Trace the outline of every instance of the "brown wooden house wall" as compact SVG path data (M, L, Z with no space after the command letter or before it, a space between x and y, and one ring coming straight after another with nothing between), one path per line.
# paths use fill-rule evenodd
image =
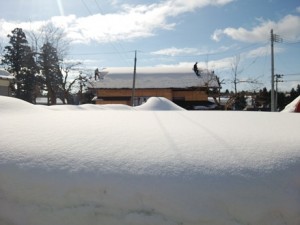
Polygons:
M158 96L167 98L171 100L172 98L172 90L170 89L136 89L135 92L135 96L146 97L154 96ZM97 91L97 95L99 98L106 97L131 97L132 93L132 90L130 89L98 89Z
M176 100L187 101L207 101L208 97L207 92L202 90L197 89L180 89L164 88L158 89L152 88L154 89L135 89L135 97L164 97L172 101ZM95 104L125 104L130 105L131 101L132 89L97 89L97 95L98 99Z
M186 101L206 101L208 100L208 96L206 92L207 91L195 90L174 90L173 93L173 99L182 99L182 98Z

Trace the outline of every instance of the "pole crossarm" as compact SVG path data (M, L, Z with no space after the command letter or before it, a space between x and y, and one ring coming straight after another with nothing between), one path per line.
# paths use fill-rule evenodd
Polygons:
M275 34L273 34L273 41L276 42L282 43L283 41L283 40L279 35Z

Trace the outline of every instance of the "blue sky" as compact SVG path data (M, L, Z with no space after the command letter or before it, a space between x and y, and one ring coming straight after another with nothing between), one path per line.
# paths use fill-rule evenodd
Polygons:
M260 85L250 85L243 83L239 85L237 89L258 89L264 87L270 88L271 73L270 40L270 33L271 29L283 39L283 43L275 43L275 74L285 74L284 82L279 83L279 89L288 90L300 83L300 0L164 0L109 0L11 0L1 4L0 13L0 42L3 49L9 39L5 38L14 28L21 27L25 30L32 30L36 31L43 25L50 23L65 30L67 38L70 44L70 49L65 61L80 61L88 72L98 67L107 67L133 67L134 50L137 50L137 73L139 67L192 67L196 60L200 68L214 70L224 82L223 88L232 90L233 74L232 70L238 58L238 78L242 81L250 79L260 81Z

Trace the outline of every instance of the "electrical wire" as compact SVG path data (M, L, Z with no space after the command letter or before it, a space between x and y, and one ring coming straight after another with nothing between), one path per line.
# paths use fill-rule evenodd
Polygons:
M300 42L299 38L296 38L296 40L286 37L288 36L280 35L282 41L278 43L280 43L290 45L290 44L292 45L296 44L300 44Z
M88 12L90 16L91 14L92 16L92 13L84 1L85 0L81 0L81 1Z
M291 74L284 74L284 76L300 76L300 73L293 73Z
M285 80L283 81L281 82L299 82L300 84L300 80Z
M132 51L125 51L123 46L116 40L115 42L118 43L119 47L119 49L113 42L111 39L112 39L112 36L108 33L103 32L103 34L107 35L108 39L108 42L112 47L115 51L116 52L102 53L91 53L75 54L72 55L93 55L110 54L114 54L118 55L118 56L125 64L129 65L128 60L129 56L128 58L127 54L125 58L124 55L125 53L134 52ZM98 0L94 0L95 3L99 13L103 15L104 14L102 9L100 5L97 1ZM92 13L90 9L88 7L84 0L81 0L81 1L88 12L90 16ZM120 47L121 49L122 47L122 51L119 50ZM131 63L130 66L132 66Z

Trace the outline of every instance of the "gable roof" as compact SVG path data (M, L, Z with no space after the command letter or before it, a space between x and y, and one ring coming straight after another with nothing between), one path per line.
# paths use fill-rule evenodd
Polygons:
M13 80L14 78L15 77L8 72L6 70L0 69L0 79Z
M179 88L202 87L219 88L220 86L218 82L217 77L214 73L206 70L202 70L200 77L196 76L195 72L190 68L168 68L146 67L144 68L137 68L136 73L136 77L135 88ZM95 81L93 77L90 81L89 88L104 88L111 89L116 88L120 89L125 88L132 88L133 84L133 68L114 68L110 69L107 69L100 71L100 75L101 79Z

